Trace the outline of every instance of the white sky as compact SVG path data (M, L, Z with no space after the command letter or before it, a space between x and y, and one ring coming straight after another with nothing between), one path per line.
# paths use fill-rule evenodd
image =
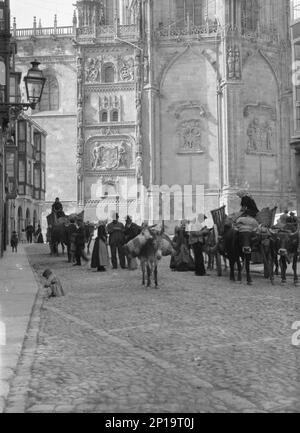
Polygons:
M16 17L17 28L31 28L33 25L33 17L36 16L38 25L40 18L43 27L53 27L54 21L54 15L57 14L58 26L71 26L74 8L73 4L75 4L77 0L10 0L11 16L11 25L13 22L13 17Z

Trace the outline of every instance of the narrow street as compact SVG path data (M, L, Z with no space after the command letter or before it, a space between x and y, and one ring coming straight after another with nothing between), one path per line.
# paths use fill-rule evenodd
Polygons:
M246 282L231 284L227 275L218 279L213 271L208 277L197 277L192 273L172 273L169 268L169 258L164 258L159 268L159 289L141 287L141 271L110 270L106 273L94 273L86 263L80 269L67 263L66 257L50 257L48 246L35 244L25 248L30 262L41 284L29 329L4 411L14 412L23 407L25 412L191 412L300 412L300 347L292 346L292 324L300 319L300 287L295 288L290 277L287 285L282 286L278 277L275 288L259 274L254 274L254 286L248 287ZM45 299L41 275L49 266L60 279L66 292L66 297Z

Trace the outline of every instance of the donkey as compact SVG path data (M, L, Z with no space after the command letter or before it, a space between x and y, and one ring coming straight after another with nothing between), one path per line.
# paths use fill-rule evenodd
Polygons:
M141 249L140 253L138 257L140 260L142 272L142 284L145 285L146 269L147 271L147 287L151 287L151 275L154 275L155 288L158 288L158 271L157 273L158 262L162 257L162 253L163 229L156 229L155 226L148 229L152 237L146 243Z

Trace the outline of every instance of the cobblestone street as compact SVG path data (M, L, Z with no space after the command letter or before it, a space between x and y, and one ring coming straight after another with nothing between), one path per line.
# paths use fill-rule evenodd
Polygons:
M164 258L159 268L159 290L141 287L141 271L110 270L106 273L94 273L88 266L74 267L67 263L66 257L50 258L47 246L37 244L27 248L30 262L39 278L45 267L51 267L59 277L67 293L65 297L44 300L42 285L31 321L29 336L24 345L16 376L13 380L5 411L13 412L23 407L25 412L269 412L300 412L300 347L292 346L292 324L300 319L300 287L295 288L290 277L287 285L282 286L278 277L275 288L259 274L254 274L254 285L249 287L246 282L231 284L227 275L218 279L212 271L211 276L197 277L192 273L172 273L169 268L169 258Z

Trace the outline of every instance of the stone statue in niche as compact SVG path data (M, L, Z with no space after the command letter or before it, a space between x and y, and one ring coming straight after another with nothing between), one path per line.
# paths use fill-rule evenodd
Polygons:
M136 175L139 180L142 176L142 167L143 161L142 163L142 158L139 154L136 158Z
M78 104L77 114L78 126L81 127L82 127L83 123L83 109L82 104L80 101Z
M140 75L141 77L140 68L140 55L138 54L136 54L134 62L134 69L135 79L138 83L140 80Z
M235 61L234 54L232 49L231 47L228 51L227 58L228 76L229 80L230 79L234 78L235 74Z
M235 49L234 56L234 70L235 78L239 79L241 76L241 70L240 57L240 53L239 48L236 47Z
M273 136L272 125L271 127L270 122L266 121L264 126L264 130L266 135L266 140L265 142L266 146L266 150L268 151L272 151L272 134Z
M114 108L118 109L120 106L120 102L118 96L115 95L114 97L114 101L113 104Z
M109 106L109 98L106 96L104 96L103 102L103 106L106 110Z
M76 166L77 176L80 181L83 177L83 162L82 157L78 156L76 162Z
M103 155L104 148L102 144L98 142L96 142L94 147L92 151L93 160L92 169L95 170L102 165Z
M119 150L119 168L126 168L126 169L130 168L131 161L130 160L130 149L126 142L124 141L123 141Z
M77 154L78 156L83 155L84 140L83 138L79 138L78 140L77 147Z
M79 57L77 59L77 76L78 80L81 80L82 78L82 59L83 58Z
M251 151L257 151L258 149L258 134L259 124L258 119L254 118L252 122L249 125L247 130L248 142L248 150Z
M101 1L100 6L99 19L99 23L100 25L104 25L105 23L105 17L104 6L103 1Z

